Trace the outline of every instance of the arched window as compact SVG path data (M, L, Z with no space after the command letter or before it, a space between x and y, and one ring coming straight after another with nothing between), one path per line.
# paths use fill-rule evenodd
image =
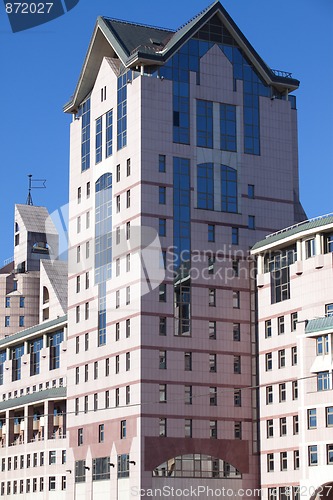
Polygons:
M45 304L49 302L49 292L47 288L47 287L44 286L43 289L43 304Z

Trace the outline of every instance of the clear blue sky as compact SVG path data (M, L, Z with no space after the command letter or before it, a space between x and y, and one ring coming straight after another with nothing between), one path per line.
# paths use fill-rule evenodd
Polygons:
M101 15L176 29L207 6L211 0L171 0L153 3L149 0L114 2L107 0L80 0L79 4L67 14L49 23L27 31L13 34L1 2L0 9L0 54L1 70L0 87L1 109L1 135L0 232L1 236L0 263L13 255L13 212L15 203L25 203L27 195L27 174L32 173L34 178L47 178L47 189L33 192L34 205L46 205L51 212L66 203L68 198L69 131L70 117L62 113L62 107L74 90L97 16ZM221 0L224 6L257 51L270 67L292 72L294 77L302 81L297 96L299 132L299 155L301 199L309 217L332 212L333 146L333 0L297 0L280 4L266 0Z

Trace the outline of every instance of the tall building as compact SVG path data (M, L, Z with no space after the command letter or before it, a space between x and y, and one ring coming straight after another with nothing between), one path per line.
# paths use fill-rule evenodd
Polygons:
M333 286L332 281L333 219L331 215L316 218L271 234L254 245L252 253L257 258L258 270L257 284L258 294L259 355L261 462L261 479L264 499L272 500L333 498L332 468L333 460L332 340L333 328Z
M69 431L68 469L72 471L68 485L68 498L131 498L140 488L145 499L149 488L197 486L238 489L259 487L259 458L256 390L256 376L255 288L250 278L253 269L247 250L266 234L305 218L299 201L296 98L292 93L300 83L288 73L269 69L219 2L215 2L176 31L102 17L98 18L74 94L63 110L73 115L70 131L70 171L68 345L68 404L67 427Z
M0 342L0 497L11 497L48 499L56 497L66 499L66 385L67 287L67 263L57 260L58 250L58 233L45 207L25 205L15 205L14 230L14 260L0 270L0 316L2 320Z

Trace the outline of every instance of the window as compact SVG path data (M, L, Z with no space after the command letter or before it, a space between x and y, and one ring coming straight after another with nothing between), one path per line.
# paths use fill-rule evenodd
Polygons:
M130 403L130 386L126 386L125 391L125 399L126 405L129 405Z
M252 230L256 229L255 228L255 216L251 215L249 215L248 218L248 228Z
M214 274L215 257L216 256L209 256L208 259L208 273L209 275Z
M239 229L235 227L232 227L232 236L231 241L233 245L238 245L239 243Z
M272 353L270 352L265 354L265 363L266 371L268 371L272 370Z
M87 99L82 105L79 110L81 114L82 118L81 141L81 170L84 171L90 168L90 99Z
M209 101L197 100L197 146L202 147L206 147L213 148L213 103Z
M77 218L77 233L80 233L81 231L81 218L79 215Z
M78 245L76 250L77 256L77 263L81 262L80 261L81 253L81 249L80 245Z
M281 383L280 385L279 383L279 402L283 402L286 401L286 385L285 383Z
M216 321L209 321L209 325L208 323L209 329L208 327L209 333L209 339L216 339Z
M76 306L76 323L79 323L80 321L80 306Z
M317 355L324 355L329 353L329 337L328 335L325 335L317 337L316 342L316 351Z
M120 359L119 355L116 355L115 360L115 373L117 374L119 373Z
M131 159L129 158L128 160L127 158L126 167L127 176L130 176L131 172Z
M86 302L85 305L85 320L88 320L89 318L89 302Z
M120 180L120 165L119 163L116 167L116 182L119 182Z
M213 224L208 224L208 242L215 242L215 225Z
M19 306L20 308L24 308L25 306L25 297L23 297L21 296L19 300Z
M325 248L325 253L332 252L333 252L333 233L326 235Z
M216 305L216 289L214 288L209 288L208 292L209 294L209 306L211 307L215 307Z
M129 240L130 238L130 222L129 220L126 224L126 239Z
M77 194L77 203L80 204L82 199L82 191L81 187L78 187Z
M236 374L240 374L241 372L241 356L237 355L234 355L233 359L234 373Z
M315 255L315 240L313 237L312 239L306 240L305 243L305 258L307 259Z
M317 414L316 409L309 409L308 408L307 413L308 429L316 429L317 427Z
M267 438L270 438L274 436L274 432L273 419L268 419L266 423L266 432Z
M297 327L298 318L298 314L297 312L293 312L292 314L291 312L291 331L295 331Z
M211 372L215 372L217 371L216 354L209 354L209 371Z
M159 418L159 436L162 437L166 437L167 435L167 419L165 418Z
M110 461L109 457L100 457L102 458L97 458L93 459L92 464L92 480L95 481L110 479Z
M281 368L285 367L285 360L286 358L285 353L285 349L283 349L278 351L278 367Z
M10 316L5 316L5 327L9 327L10 325Z
M94 364L94 378L95 380L98 379L98 361L95 361Z
M85 382L89 381L88 380L89 370L88 364L85 365L85 371L84 369L85 375Z
M126 195L126 208L129 208L131 203L131 194L130 190L127 190Z
M273 472L274 470L274 455L273 453L269 453L268 455L267 453L267 472Z
M166 187L162 186L159 186L159 204L161 204L165 205L166 203Z
M278 335L284 334L285 332L285 327L284 316L280 316L282 317L278 317L277 321L278 323Z
M323 391L330 390L331 386L331 384L330 373L327 371L323 372L319 372L317 375L317 391Z
M85 460L79 460L75 462L75 483L84 482L85 482L86 478L86 471L85 464L86 464Z
M167 318L165 317L159 317L159 335L165 336L167 332Z
M234 438L237 439L242 439L242 422L238 421L237 421L235 422L234 423Z
M113 110L109 110L106 114L106 151L105 153L107 158L112 155L112 148L113 144L112 142L113 122Z
M90 182L87 182L86 187L86 196L88 200L90 197Z
M49 465L56 464L56 451L54 450L50 451L49 452ZM27 455L27 467L30 466L30 455ZM29 461L28 459L29 456Z
M297 364L297 346L293 346L291 349L291 362L292 366L298 365Z
M287 452L280 452L280 470L282 471L286 471L288 467L287 454Z
M234 389L234 406L237 407L241 407L242 403L241 402L241 389Z
M119 341L120 335L120 324L118 321L115 326L115 340L118 341Z
M85 275L85 288L88 289L89 287L89 272L86 272Z
M125 331L126 329L126 338L129 338L130 337L131 327L131 321L132 320L128 319L126 321Z
M160 218L159 219L159 236L161 237L165 237L166 235L166 219Z
M166 357L166 351L164 350L160 350L159 353L159 369L165 369L167 368Z
M108 390L106 391L105 392L105 408L109 408L110 406L110 391Z
M120 402L120 392L119 388L116 388L115 391L115 406L118 407Z
M308 465L310 466L314 466L318 465L318 460L317 445L310 445L312 446L308 446Z
M265 338L270 338L272 335L272 324L271 319L265 321Z
M120 439L125 439L126 437L126 420L121 420L120 425Z
M130 303L130 286L127 286L126 289L126 305L129 305Z
M61 479L61 488L62 490L66 490L66 476L62 476ZM37 482L37 479L36 480ZM37 485L36 486L37 488Z
M292 398L293 400L297 400L298 398L298 381L296 380L294 381L292 381Z
M190 405L192 404L192 386L186 385L185 384L184 391L184 403Z
M159 285L159 302L166 302L166 285L167 284L163 283Z
M118 289L116 292L116 309L120 307L120 292Z
M78 431L77 436L77 440L78 446L82 446L83 444L83 428L79 428Z
M125 478L129 477L130 472L129 471L129 455L127 454L121 454L123 455L118 455L117 462L117 477L120 478Z
M266 404L272 404L273 402L273 386L267 386L266 389Z
M197 207L201 209L214 210L214 167L213 163L204 163L197 166Z
M25 319L25 317L23 316L19 316L19 327L24 327Z
M192 353L190 352L185 352L184 355L184 370L187 371L192 371Z
M247 192L248 198L253 199L254 199L255 195L254 185L250 184L248 184L248 188Z
M217 387L211 387L209 388L210 400L210 406L216 406L217 404Z
M299 450L294 450L293 454L294 466L294 470L298 470L300 467L300 463Z
M129 272L130 270L130 264L131 254L127 254L126 257L126 272Z
M160 384L159 387L159 401L165 403L166 403L167 399L167 388L166 384Z
M325 307L325 315L328 316L333 316L333 303L329 304L326 304Z
M62 458L61 463L64 464L66 463L66 450L62 450ZM37 464L37 453L36 455L36 466Z
M119 213L120 211L120 195L117 195L116 198L116 213Z
M296 435L299 433L299 419L298 415L294 415L293 418L293 434Z
M126 355L126 371L129 371L130 369L130 352L127 352Z
M329 427L333 427L333 407L326 407L326 426Z
M85 351L88 351L89 347L89 335L87 332L85 335Z
M97 411L98 409L98 393L94 393L94 403L93 407L94 411Z
M281 417L279 421L280 425L280 436L284 436L287 435L287 421L286 417Z
M163 172L162 173L166 172L166 156L164 155L159 155L159 172Z
M213 439L217 439L217 421L215 420L210 420L210 438Z
M240 307L240 292L238 291L233 291L233 308L239 309Z
M237 149L236 140L237 136L236 131L236 106L228 104L220 104L220 149L226 151L236 151Z
M49 479L49 491L55 491L56 489L56 477L54 476L50 476Z
M192 419L185 419L185 437L192 438Z
M232 213L238 213L238 205L237 182L237 172L234 168L225 165L221 165L221 191L222 195L221 206L222 211Z
M333 464L333 444L327 444L326 447L327 460L327 464L329 465Z

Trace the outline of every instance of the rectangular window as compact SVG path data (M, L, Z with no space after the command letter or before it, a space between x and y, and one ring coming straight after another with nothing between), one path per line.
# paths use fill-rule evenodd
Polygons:
M217 387L211 387L209 388L210 400L210 406L216 406L217 404Z
M167 354L165 350L160 350L159 353L159 369L166 369L167 367Z
M113 110L109 110L106 114L106 158L107 158L112 155L113 144L112 140L113 126Z
M166 156L160 154L159 157L159 172L166 172Z
M25 306L25 297L23 297L21 296L19 300L19 306L20 308L24 308Z
M99 426L98 435L98 439L99 443L103 443L104 441L104 432L105 428L104 424L100 424Z
M315 255L315 240L313 237L312 239L306 240L305 243L305 258L307 259Z
M129 455L127 454L121 454L123 455L118 455L117 462L117 477L120 478L125 478L129 477L130 474L129 469Z
M98 379L98 361L94 362L94 378L95 380Z
M208 325L209 335L209 339L216 339L216 321L209 321Z
M272 438L274 436L274 432L273 419L268 419L266 423L266 432L267 438Z
M209 371L212 372L216 372L217 370L217 358L215 353L211 354L209 354Z
M286 417L281 417L279 421L280 425L280 436L284 436L287 435L287 421Z
M272 324L271 319L265 321L265 338L270 338L272 335Z
M290 316L291 322L291 330L292 332L296 330L297 326L298 318L298 314L297 312L293 312L292 314L291 312L291 318Z
M120 402L120 392L119 388L116 388L115 391L115 406L118 407Z
M278 351L278 368L284 368L286 363L285 364L286 357L285 353L285 349L283 349Z
M310 466L314 466L318 465L318 456L317 445L310 445L312 446L308 446L308 465Z
M329 353L329 336L327 335L323 335L316 338L316 351L317 355L325 355Z
M281 383L280 385L279 383L279 402L285 402L286 400L286 385L285 383Z
M100 457L102 458L97 458L93 459L92 464L92 481L106 480L110 479L110 458L108 457Z
M131 172L131 160L129 157L126 162L126 169L127 177L130 176Z
M131 321L132 320L128 319L126 321L125 332L126 330L126 338L129 338L130 337L131 327Z
M159 302L166 302L166 285L167 284L163 283L159 285Z
M308 429L316 429L317 427L317 414L316 409L308 409L307 411Z
M272 404L273 402L273 387L271 386L267 386L266 389L266 404Z
M298 398L298 381L296 380L294 381L292 381L292 398L293 400L297 400Z
M184 370L187 371L192 371L192 353L190 352L185 352L184 355Z
M265 354L265 367L266 371L271 371L272 369L272 353L270 352Z
M329 465L333 464L333 444L327 444L326 447L327 460L327 464Z
M333 427L333 406L331 407L326 407L326 427Z
M215 420L210 420L210 438L213 439L217 439L217 421Z
M166 235L166 219L160 218L159 219L159 236L161 237L165 237Z
M159 335L164 336L166 336L167 332L167 318L165 317L159 317Z
M159 436L162 437L166 437L167 435L167 419L165 418L159 418Z
M204 163L197 166L197 208L209 210L214 210L214 163Z
M130 386L126 386L125 391L125 399L126 405L129 405L130 403Z
M166 187L162 186L159 186L159 204L161 204L165 205L166 203Z
M120 439L125 439L126 437L127 432L126 429L126 420L121 420L120 425Z
M85 382L89 381L88 380L89 371L89 367L87 363L85 366L85 371L84 369L85 373Z
M238 291L233 291L233 308L235 309L239 309L240 307L240 292Z
M234 369L234 373L236 374L240 374L241 372L241 356L237 355L234 355L234 363L233 361Z
M208 242L215 242L215 225L213 224L208 224Z
M78 446L82 446L83 444L83 428L79 428L78 431L77 436L77 440Z
M255 225L255 216L253 215L249 215L248 218L248 228L252 230L254 230L256 226Z
M184 403L190 405L192 404L192 386L188 385L185 385L184 390Z
M84 413L88 413L89 408L88 404L89 406L89 399L87 395L84 398Z
M89 335L87 332L85 335L85 351L88 351L89 347Z
M25 317L23 316L19 316L19 327L24 327L25 325Z
M190 438L192 438L192 419L185 419L185 437Z
M86 464L85 460L79 460L75 462L75 483L85 482L86 478L86 471L85 464Z
M129 240L130 238L130 222L129 220L126 224L126 240Z
M211 101L197 100L197 110L196 108L197 116L197 147L204 147L213 148L213 104Z
M84 171L90 168L90 99L87 99L80 108L79 112L81 113L82 119L81 142L81 170Z
M166 384L160 384L159 387L159 401L163 403L166 403L167 399L167 388Z
M118 289L116 292L116 301L115 299L116 305L116 309L120 307L120 292Z
M228 104L220 104L220 149L226 151L237 151L237 143L236 120L236 106Z
M49 479L49 491L55 491L56 489L56 477L54 476L50 476Z
M82 188L80 187L78 187L77 194L77 203L80 204L82 199Z
M287 452L280 452L280 470L282 471L286 471L288 467L287 454Z
M278 323L278 335L284 334L285 332L285 327L284 316L280 316L282 317L278 317L277 321Z
M294 464L294 470L298 470L300 467L300 463L299 450L294 450L293 454Z
M129 371L130 369L130 352L127 352L126 355L126 364L125 362L126 367L126 371Z
M129 305L130 303L130 288L128 285L126 288L126 305Z
M239 243L239 229L235 227L232 227L232 237L231 239L232 245L238 245Z
M98 409L98 394L96 393L94 393L94 398L93 402L94 400L93 410L96 412Z
M90 182L87 182L86 187L86 196L88 200L90 197L90 193L91 189L90 186Z
M109 408L110 406L110 391L108 390L106 391L105 392L105 408Z
M331 304L326 304L325 307L325 316L333 316L333 303L329 303Z
M235 422L234 423L234 438L237 439L242 439L242 422L238 421L237 421Z
M129 208L131 204L131 191L129 190L127 190L126 195L126 208Z
M254 185L250 184L248 184L248 189L247 194L248 198L253 199L254 199L255 196Z
M95 158L95 162L96 164L102 161L102 117L98 117L96 121L96 125L95 146L95 154L96 152Z
M297 346L293 346L291 349L291 360L292 366L296 366L297 364Z
M117 355L115 357L115 373L117 374L119 373L120 361L120 357L121 356Z
M120 165L119 163L116 167L116 182L120 182Z
M117 150L121 149L127 145L127 86L128 72L125 72L124 74L118 77L117 86Z
M49 465L56 464L56 451L54 450L50 451L49 452ZM30 457L28 454L27 459L29 456L29 465L28 464L28 459L27 462L27 466L29 466L30 466Z
M209 296L209 300L208 302L210 307L216 307L216 289L214 288L209 288L208 290Z
M273 472L274 470L274 455L273 453L269 453L268 455L267 453L267 472Z
M117 195L116 198L116 213L119 213L120 211L120 195Z
M330 373L327 371L323 372L319 372L317 375L317 391L323 391L330 390L331 388L331 380Z

